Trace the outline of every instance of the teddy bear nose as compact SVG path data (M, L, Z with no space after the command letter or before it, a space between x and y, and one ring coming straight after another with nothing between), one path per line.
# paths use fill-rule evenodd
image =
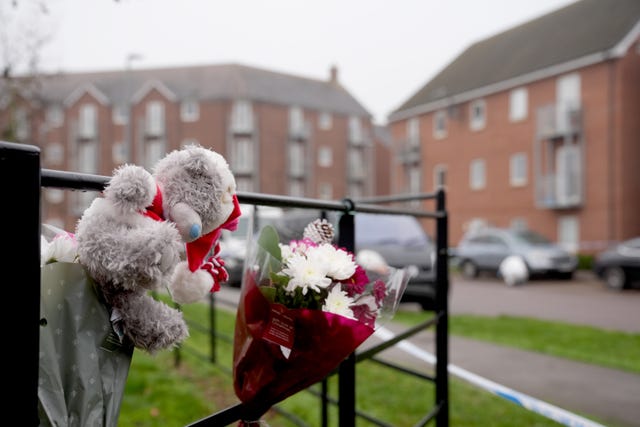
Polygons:
M201 226L198 224L193 224L190 229L190 237L194 239L199 237L201 233Z

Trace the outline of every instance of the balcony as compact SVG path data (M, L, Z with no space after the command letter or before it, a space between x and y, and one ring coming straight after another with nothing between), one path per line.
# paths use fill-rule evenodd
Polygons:
M399 162L404 165L420 163L420 148L418 145L410 144L405 144L400 148L398 149L396 155Z
M584 181L582 147L576 144L556 146L551 156L547 156L544 169L537 165L535 184L536 184L536 204L541 207L551 209L568 209L581 207L583 203L583 186Z
M539 139L551 139L564 137L568 135L574 135L582 133L582 108L579 106L571 106L555 104L551 104L538 108L537 113L537 126L536 133Z

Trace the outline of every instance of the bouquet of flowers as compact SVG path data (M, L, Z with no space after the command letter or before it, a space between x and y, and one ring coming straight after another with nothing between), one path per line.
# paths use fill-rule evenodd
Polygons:
M40 426L85 425L116 426L126 381L132 358L133 346L121 343L112 326L109 309L99 297L92 281L78 261L77 252L77 243L73 234L47 224L42 224L41 245L41 291L40 310L38 408Z
M264 409L323 379L373 333L376 327L394 315L410 274L404 269L389 269L381 273L366 270L356 263L354 254L333 244L333 226L325 220L315 220L307 226L301 239L284 244L280 242L277 232L271 225L263 227L256 244L251 246L247 257L236 321L234 343L234 384L236 395L245 404L255 404Z

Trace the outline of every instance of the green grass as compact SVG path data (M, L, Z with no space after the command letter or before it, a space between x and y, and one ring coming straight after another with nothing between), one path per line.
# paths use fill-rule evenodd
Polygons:
M450 334L494 343L597 365L636 373L640 373L640 334L610 331L588 326L570 325L566 323L503 315L495 317L472 315L450 315L449 326ZM425 319L425 313L402 311L397 313L394 320L410 325L416 324Z
M191 335L180 353L181 363L175 367L175 353L167 350L153 357L136 350L125 389L120 415L120 427L185 426L238 402L234 392L230 372L232 365L232 338L235 316L221 308L215 312L217 330L225 333L229 341L217 340L217 364L209 363L207 359L210 345L207 337L192 326ZM451 333L575 359L637 372L640 343L638 335L621 334L565 324L509 317L452 316L450 320ZM357 408L394 426L412 426L434 406L434 384L392 370L367 360L357 366L356 389ZM450 425L464 427L559 426L557 423L450 376ZM320 406L318 398L307 392L300 392L277 405L312 426L320 425ZM208 318L208 306L194 304L183 307L187 318L205 326ZM395 319L408 324L413 324L425 319L425 313L399 312ZM297 425L272 411L264 417L272 427ZM337 426L338 410L331 405L329 415L329 426ZM328 381L330 395L337 396L337 378L331 377ZM616 361L612 355L624 348L625 362ZM373 425L359 418L356 424L360 427Z

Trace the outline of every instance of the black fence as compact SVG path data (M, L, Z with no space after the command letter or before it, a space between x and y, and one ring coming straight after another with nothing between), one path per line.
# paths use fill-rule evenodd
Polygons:
M18 302L20 309L7 320L7 344L19 350L4 352L10 367L21 373L20 381L13 382L10 394L25 419L24 425L38 425L38 379L40 280L40 196L42 187L87 191L102 191L110 177L44 169L40 165L40 150L34 146L0 141L0 191L4 205L1 213L6 232L5 250L2 259L5 288L11 303ZM350 250L354 249L355 234L353 218L359 212L411 215L436 221L436 259L434 280L436 285L434 317L399 334L393 338L363 352L351 354L337 369L339 399L332 401L327 397L324 386L321 400L324 414L329 403L338 404L339 422L340 427L355 426L356 416L367 416L356 411L355 388L356 364L364 360L373 360L404 373L417 376L433 382L435 386L435 401L422 419L416 422L415 426L423 426L435 420L437 427L449 426L448 328L448 218L444 191L419 195L420 199L435 200L435 211L409 210L380 205L384 203L414 200L416 196L390 196L357 201L350 200L330 201L242 192L238 193L239 202L253 205L338 211L342 213L338 231L340 245ZM435 327L436 363L433 376L428 376L376 358L377 354L429 327ZM241 403L224 409L189 425L199 427L228 425L243 419L253 419L262 414L248 413L251 409Z

